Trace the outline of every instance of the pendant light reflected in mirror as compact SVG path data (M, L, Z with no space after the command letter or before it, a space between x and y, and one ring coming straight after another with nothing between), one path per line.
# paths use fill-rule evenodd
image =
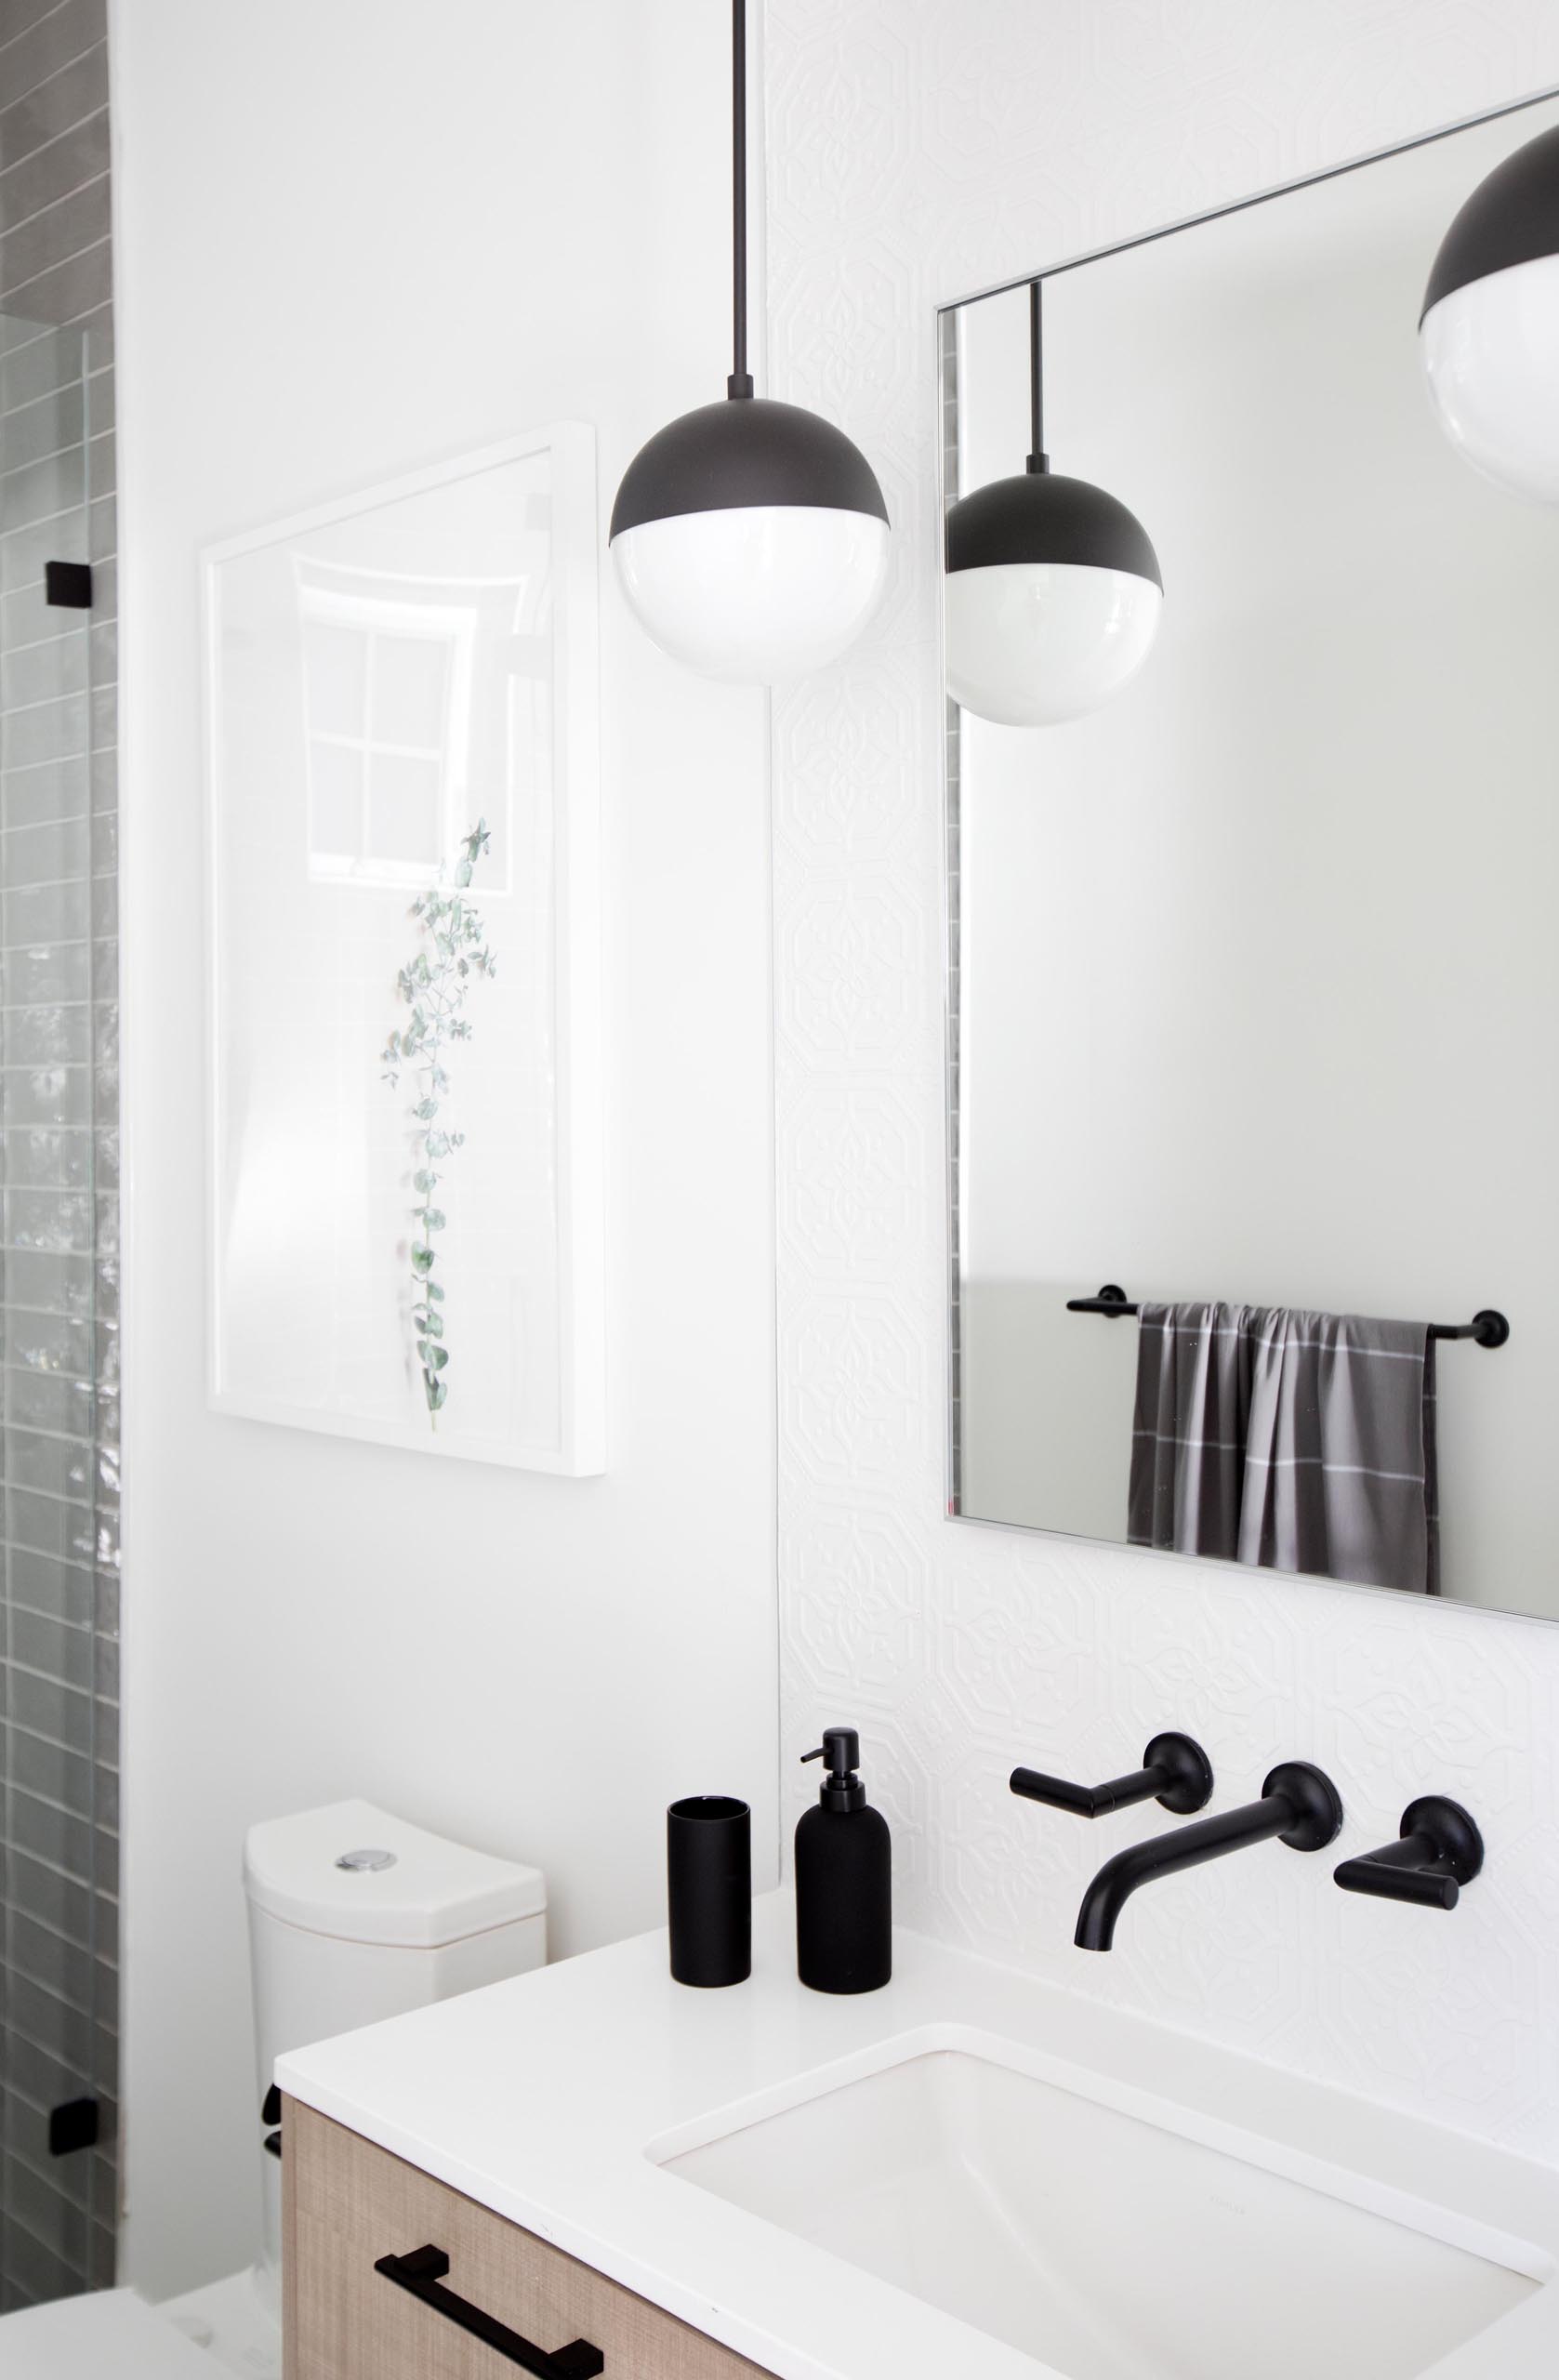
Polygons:
M746 355L746 0L733 0L733 364L725 399L680 416L651 438L629 465L615 498L609 540L622 590L642 628L663 651L706 676L733 682L772 683L806 673L838 658L859 636L879 602L887 570L890 523L880 488L865 456L840 430L804 408L755 397Z
M961 707L999 723L1027 727L1059 722L1096 709L1121 690L1141 668L1154 643L1162 606L1162 579L1153 545L1133 514L1107 492L1087 482L1051 473L1043 448L1041 283L1030 284L1030 368L1032 445L1025 473L992 483L950 506L945 523L945 633L947 688Z
M1475 189L1450 224L1432 269L1420 318L1420 349L1433 400L1446 435L1469 463L1509 491L1550 502L1559 502L1559 127L1539 135L1506 158Z

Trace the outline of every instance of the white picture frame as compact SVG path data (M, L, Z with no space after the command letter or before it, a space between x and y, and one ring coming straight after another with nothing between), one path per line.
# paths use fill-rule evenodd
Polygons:
M400 478L207 548L201 558L206 704L208 1399L216 1411L452 1457L580 1477L605 1468L596 441L588 426L562 422ZM436 1195L411 1187L429 1144L411 1108L427 1075L388 1081L387 1041L411 1019L398 970L437 953L412 905L443 870L448 898L466 834L481 817L490 836L466 892L496 969L447 979L470 1038L448 1045L438 1127L465 1139L438 1160L437 1226L418 1219ZM411 1259L421 1236L445 1300L428 1305ZM444 1332L443 1370L425 1336Z

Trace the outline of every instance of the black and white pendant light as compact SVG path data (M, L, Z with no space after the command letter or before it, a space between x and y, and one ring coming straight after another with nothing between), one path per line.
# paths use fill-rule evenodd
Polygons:
M1559 127L1538 136L1503 161L1475 189L1450 224L1432 269L1420 318L1420 348L1433 399L1446 434L1468 461L1492 480L1518 494L1559 503Z
M952 504L945 523L945 637L947 688L963 707L999 723L1024 726L1055 723L1092 710L1113 697L1141 668L1155 641L1162 605L1162 579L1154 548L1137 518L1118 500L1092 483L1051 473L1043 448L1041 284L1030 285L1031 450L1025 473L994 482Z
M623 592L641 625L662 650L709 678L770 684L817 668L842 654L867 624L881 594L888 562L889 522L881 490L865 456L840 430L804 408L755 397L746 361L746 0L733 0L733 363L726 399L681 416L650 439L628 468L615 499L609 539Z

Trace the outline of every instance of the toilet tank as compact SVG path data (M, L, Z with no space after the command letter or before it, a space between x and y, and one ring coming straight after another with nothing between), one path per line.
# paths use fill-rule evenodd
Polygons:
M350 1800L252 1826L244 1844L244 1879L248 1900L257 2068L257 2151L275 2124L260 2121L277 2056L290 2050L536 1967L546 1957L545 1882L540 1871L482 1853L420 1829L363 1800ZM273 2286L280 2253L279 2163L273 2155L261 2154L264 2215L261 2284Z

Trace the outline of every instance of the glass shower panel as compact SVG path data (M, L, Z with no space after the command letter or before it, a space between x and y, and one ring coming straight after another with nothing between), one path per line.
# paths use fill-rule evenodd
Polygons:
M93 720L104 607L83 607L82 578L50 564L86 564L91 554L92 362L83 332L0 316L0 1413L4 1563L3 1729L0 1733L0 2312L106 2283L112 2278L115 2180L116 1653L116 1381L105 1357L116 1284L112 1232L100 1229L99 1174L112 1158L114 941L104 885L114 824L95 757L112 716Z

